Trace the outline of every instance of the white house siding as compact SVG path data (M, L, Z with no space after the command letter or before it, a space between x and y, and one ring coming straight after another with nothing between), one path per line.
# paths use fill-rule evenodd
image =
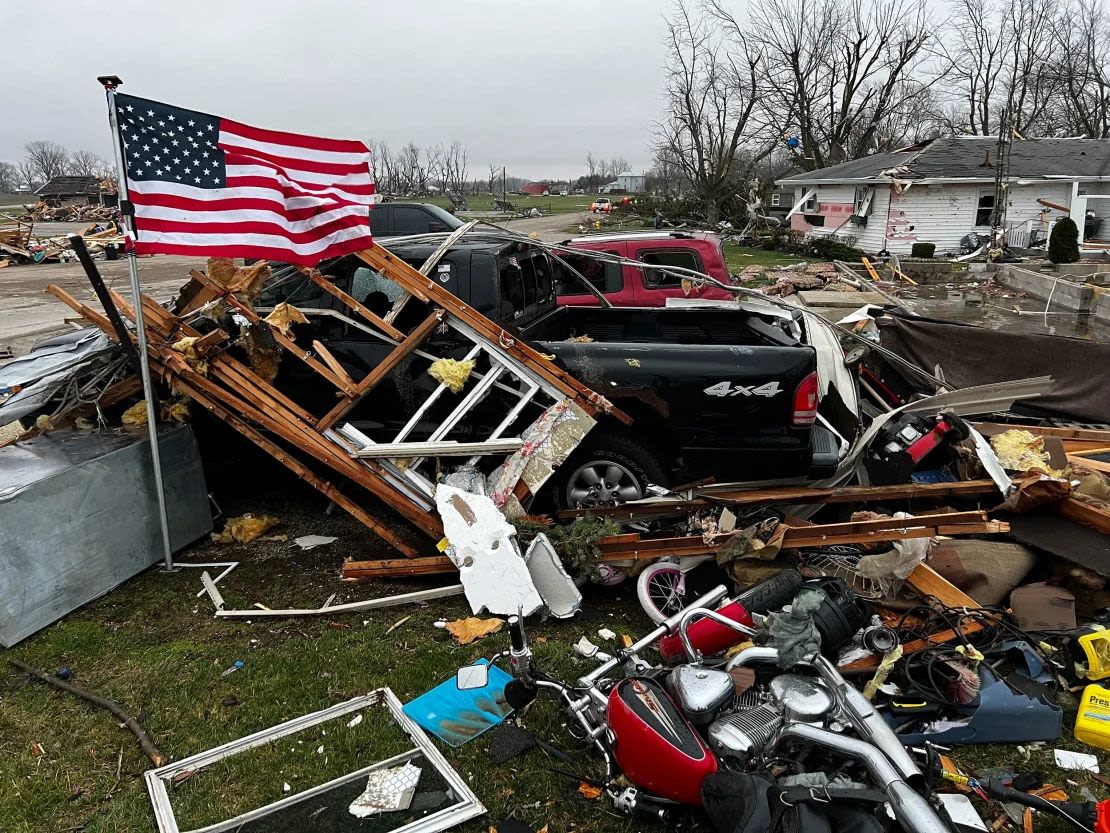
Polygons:
M800 210L791 217L791 228L796 231L803 232L813 231L820 234L831 234L843 225L842 231L849 233L849 228L854 228L847 220L851 216L854 205L855 185L817 185L817 209L814 213L825 216L824 226L812 226L808 223ZM795 189L794 203L801 199L811 186L802 186Z
M914 242L930 242L935 244L937 253L959 252L961 238L972 231L987 232L990 226L974 226L979 195L993 193L993 187L990 183L965 185L959 184L914 185L900 194L891 194L886 225L886 250L899 254L908 254ZM1007 223L1009 227L1019 226L1023 229L1040 225L1042 218L1049 223L1062 213L1036 202L1041 199L1064 206L1070 203L1071 182L1043 182L1027 185L1012 185L1008 192ZM869 239L864 250L877 251L882 248Z
M873 253L883 250L886 245L886 224L892 189L887 185L879 183L875 187L875 191L865 226L855 226L855 233L857 238L854 245L866 252Z

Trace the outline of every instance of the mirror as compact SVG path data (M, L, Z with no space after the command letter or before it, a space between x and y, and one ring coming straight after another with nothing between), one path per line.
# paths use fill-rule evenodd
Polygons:
M489 684L489 665L482 663L473 665L459 668L456 675L456 685L459 690L472 690L484 688Z

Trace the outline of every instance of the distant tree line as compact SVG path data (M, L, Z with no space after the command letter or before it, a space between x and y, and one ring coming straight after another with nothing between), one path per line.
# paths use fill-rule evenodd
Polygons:
M1081 136L1110 139L1110 20L1101 0L951 0L942 13L926 0L749 0L741 7L736 0L677 0L667 22L667 106L655 132L655 172L662 181L683 182L706 202L712 220L718 207L764 169L782 165L808 171L943 135L997 135L1000 131L1020 137Z
M115 173L114 166L97 154L84 150L70 152L63 145L47 140L34 140L24 146L24 156L15 163L0 161L0 193L11 193L19 191L34 191L54 177L63 175L94 176L101 178L114 178Z

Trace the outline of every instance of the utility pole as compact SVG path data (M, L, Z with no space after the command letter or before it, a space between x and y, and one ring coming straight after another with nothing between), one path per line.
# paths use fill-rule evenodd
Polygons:
M506 180L506 169L503 164L502 171L502 202L507 201Z

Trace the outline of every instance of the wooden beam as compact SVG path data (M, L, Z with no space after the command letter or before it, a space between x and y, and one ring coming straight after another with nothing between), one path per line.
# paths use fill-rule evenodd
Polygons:
M1081 455L1071 454L1067 454L1067 460L1071 463L1083 466L1105 474L1110 474L1110 463L1085 457Z
M924 563L918 565L907 578L907 585L923 599L934 598L946 607L959 609L966 608L975 610L980 607L979 603L936 572L933 568ZM947 643L964 636L973 634L983 629L983 625L975 621L961 624L959 631L952 629L940 631L926 638L909 642L903 645L903 655L909 655L933 646ZM869 670L878 667L883 657L879 654L872 654L841 667L840 671L850 673Z
M337 403L326 415L316 422L316 429L321 431L332 427L352 409L402 361L406 358L423 343L442 320L443 310L437 308L360 381L355 386L350 397Z
M355 382L343 366L325 346L324 344L317 340L312 340L312 348L325 364L340 378L349 386L354 386Z
M176 380L190 382L190 389L202 391L223 407L225 412L245 415L245 419L233 425L238 430L248 420L274 433L358 484L395 509L418 528L434 538L442 537L442 528L436 518L411 502L387 482L373 464L355 461L338 447L312 429L311 416L291 403L292 411L265 394L266 389L284 399L278 391L244 367L238 372L234 360L221 353L213 358L211 365L213 375L225 382L231 390L226 389L194 371L179 353L157 342L157 336L178 330L188 335L196 332L144 295L142 301L155 339L148 339L148 348L159 369L165 374L171 368ZM55 285L50 291L74 309L89 314L90 320L110 333L110 324L105 317L86 308ZM124 315L133 319L134 311L124 299L113 292L113 298ZM374 520L372 528L376 533L380 525ZM393 544L395 537L391 533L387 538ZM406 555L416 551L407 547ZM301 422L300 413L308 420Z
M460 299L401 259L396 257L378 244L374 247L357 253L359 258L416 297L426 301L431 300L490 341L503 349L565 395L575 401L591 416L604 412L626 424L631 424L631 418L598 393L564 370L522 340L511 336L505 329L474 310Z
M1009 531L1008 523L988 520L986 513L977 511L944 513L918 516L908 519L884 519L849 523L788 527L782 539L782 548L810 548L838 544L873 543L948 535L997 533ZM603 537L598 543L603 561L626 560L653 560L667 555L678 556L704 555L718 552L726 546L729 538L723 537L713 544L706 544L701 536L644 539L634 533Z
M714 491L710 488L697 491L695 497L689 500L643 502L615 507L563 510L556 515L561 519L571 519L584 515L631 520L642 517L684 513L717 505L734 506L765 505L792 503L805 504L838 504L927 499L940 499L965 496L998 494L997 484L990 480L974 480L964 482L923 484L915 483L886 486L846 486L830 488L784 487L744 490Z
M1110 535L1110 511L1087 503L1074 497L1068 497L1055 505L1058 512L1064 517L1075 522L1084 524L1097 530L1103 534Z
M988 422L971 422L972 426L981 431L985 429L994 433L1014 429L1025 430L1035 435L1065 439L1098 441L1110 446L1110 430L1096 429L1079 429L1044 426L1018 425Z
M335 297L364 319L383 333L395 340L400 341L404 339L405 334L394 326L367 309L353 297L337 287L325 278L315 269L301 269L314 284Z
M433 556L402 559L391 559L371 561L346 561L342 568L342 578L350 579L392 578L457 572L457 567L449 558L442 556Z
M218 296L241 314L254 326L267 326L275 341L286 350L332 384L347 396L353 396L355 392L353 381L349 381L336 374L327 366L312 356L312 352L301 347L291 338L283 334L280 329L266 324L254 310L242 302L228 289L202 273L196 271L193 276L206 286L223 293Z

